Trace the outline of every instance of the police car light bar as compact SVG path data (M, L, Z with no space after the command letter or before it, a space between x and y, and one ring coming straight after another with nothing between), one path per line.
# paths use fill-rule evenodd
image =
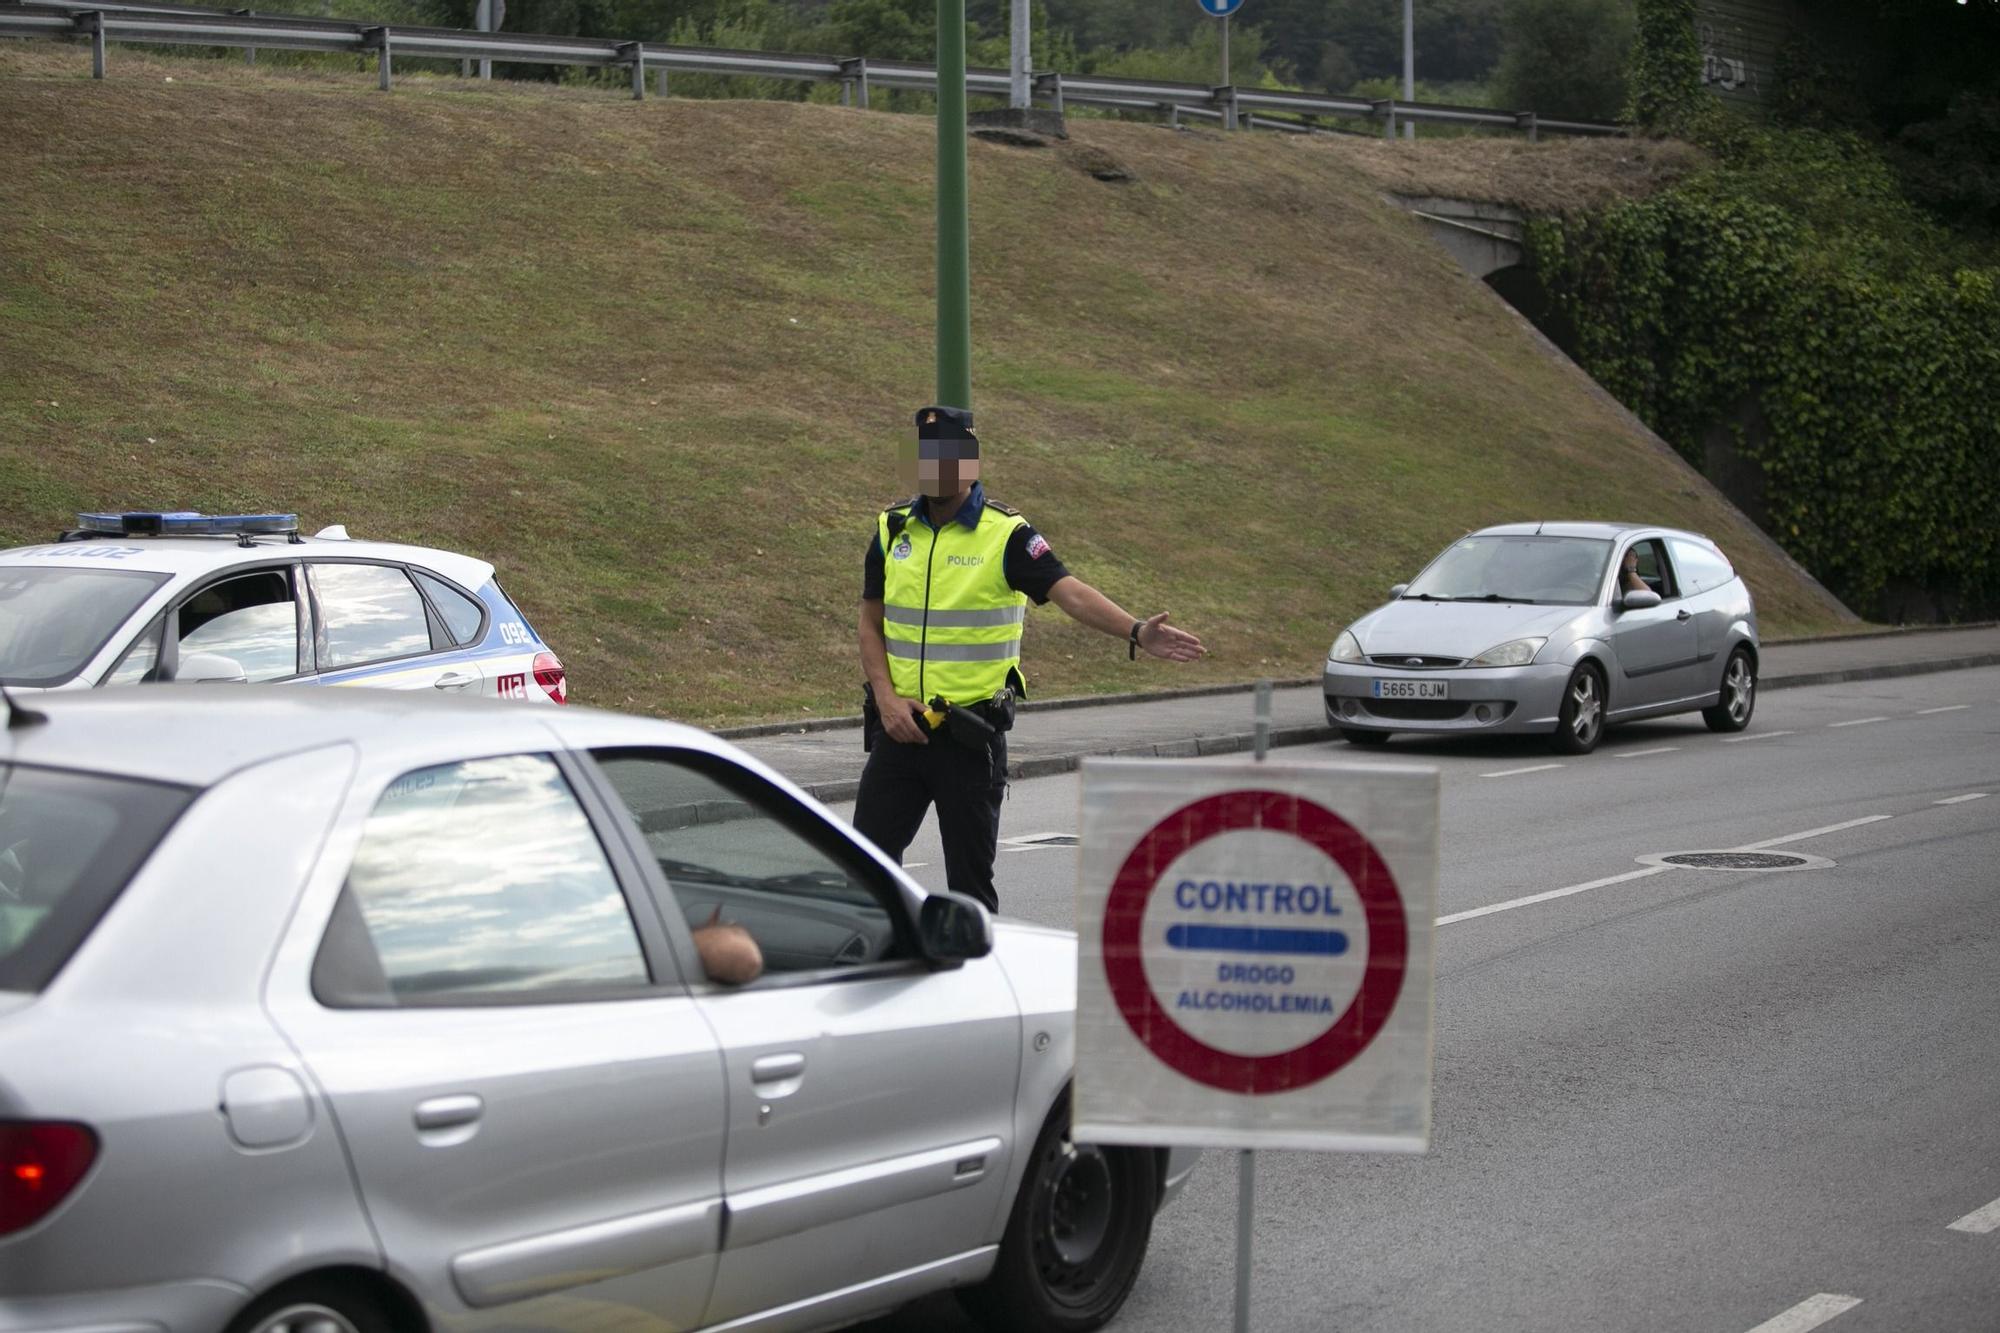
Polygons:
M94 534L129 536L225 535L243 538L258 535L280 535L296 539L299 527L296 514L259 514L211 515L183 511L179 512L128 512L113 514L78 514L78 530Z

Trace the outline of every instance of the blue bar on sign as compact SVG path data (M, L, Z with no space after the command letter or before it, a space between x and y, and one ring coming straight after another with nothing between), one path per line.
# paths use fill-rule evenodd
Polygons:
M1175 924L1167 931L1167 943L1175 949L1279 954L1342 955L1348 947L1348 936L1337 930L1288 929Z

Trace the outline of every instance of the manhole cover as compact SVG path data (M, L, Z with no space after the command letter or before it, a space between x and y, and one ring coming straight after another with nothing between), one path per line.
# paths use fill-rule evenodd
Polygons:
M1754 852L1691 852L1664 856L1660 859L1666 864L1697 868L1747 870L1762 870L1795 868L1808 864L1805 858L1794 855Z
M1823 857L1796 853L1780 853L1746 850L1709 850L1647 855L1637 858L1641 864L1678 868L1754 872L1770 872L1830 868L1836 863Z

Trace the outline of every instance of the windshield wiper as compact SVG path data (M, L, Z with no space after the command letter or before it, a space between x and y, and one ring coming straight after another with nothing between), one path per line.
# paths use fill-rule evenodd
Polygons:
M1401 599L1406 600L1421 600L1441 602L1455 600L1426 592L1422 593L1405 593Z
M677 879L727 885L742 883L739 877L732 876L708 866L667 858L655 858L661 871L671 879Z
M1496 593L1488 593L1475 596L1461 596L1451 600L1463 602L1502 602L1532 605L1537 603L1535 599L1522 597L1506 596Z

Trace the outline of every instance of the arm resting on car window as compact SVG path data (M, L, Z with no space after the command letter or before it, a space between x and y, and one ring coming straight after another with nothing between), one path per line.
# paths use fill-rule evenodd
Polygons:
M721 909L719 904L709 920L693 931L693 937L704 971L710 980L730 985L742 985L757 978L763 970L763 960L760 948L748 930L739 924L721 921Z

